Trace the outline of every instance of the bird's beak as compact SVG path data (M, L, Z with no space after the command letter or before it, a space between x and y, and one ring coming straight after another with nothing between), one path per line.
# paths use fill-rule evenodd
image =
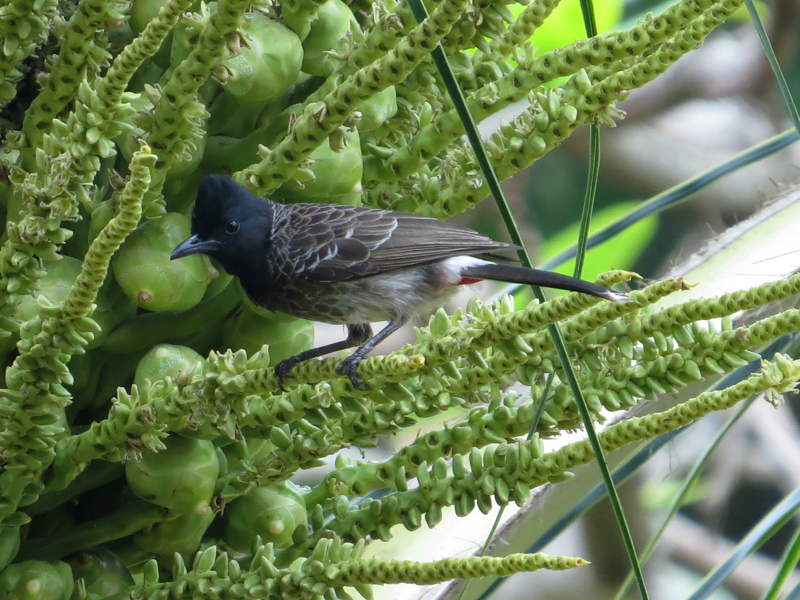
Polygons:
M208 254L218 248L218 244L216 240L200 240L198 236L195 235L182 242L175 248L170 256L170 260L173 260L185 257L193 254L204 253Z

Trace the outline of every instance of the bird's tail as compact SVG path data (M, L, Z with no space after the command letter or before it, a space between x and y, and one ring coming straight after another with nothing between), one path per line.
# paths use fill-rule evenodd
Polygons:
M632 302L632 298L600 285L557 273L514 265L499 264L486 261L477 261L465 267L460 273L462 277L489 280L559 289L584 293L623 304Z

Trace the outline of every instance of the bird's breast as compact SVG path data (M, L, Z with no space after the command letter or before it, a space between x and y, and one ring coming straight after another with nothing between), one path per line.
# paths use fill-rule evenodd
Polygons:
M455 282L445 281L440 267L435 264L398 270L360 278L342 281L310 281L302 276L288 277L275 276L268 280L257 281L242 279L243 288L254 303L266 309L316 321L340 324L367 323L428 314L444 303L457 289Z

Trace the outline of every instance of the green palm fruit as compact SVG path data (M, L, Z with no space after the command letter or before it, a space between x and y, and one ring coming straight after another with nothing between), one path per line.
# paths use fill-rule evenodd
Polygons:
M190 512L171 520L158 522L143 530L133 536L134 543L142 549L155 554L170 556L174 553L187 554L194 552L199 545L203 535L215 517L215 512L207 505L204 512Z
M244 25L245 42L241 46L241 52L236 56L221 62L231 73L225 84L225 89L242 102L265 103L289 88L299 76L303 57L302 43L294 32L261 13L250 13L249 18Z
M71 567L74 580L83 579L87 594L94 594L101 598L105 598L114 594L124 592L134 584L134 579L120 558L109 550L103 547L94 547L71 555L64 560Z
M141 460L127 462L126 467L126 478L131 489L135 494L152 503L164 507L177 514L184 514L192 512L204 513L211 500L219 470L219 464L215 447L209 440L189 439L172 433L165 441L166 448L156 453L149 450L143 450Z
M151 348L139 362L134 377L134 384L141 386L147 378L153 383L170 376L174 381L193 369L197 364L203 360L199 354L189 347L166 344L161 344Z
M4 527L0 532L0 570L5 568L16 556L20 546L20 527Z
M232 172L243 169L251 163L258 150L259 145L270 147L278 137L285 134L293 114L302 114L302 104L295 104L286 108L271 120L269 124L255 130L243 138L238 138L227 135L215 135L208 138L203 160L203 165L215 171ZM211 107L214 113L215 107Z
M128 15L128 22L132 30L136 35L140 34L151 20L166 3L166 0L133 0Z
M37 317L37 302L36 297L41 295L52 304L57 305L63 302L77 278L81 269L81 261L71 257L62 257L61 260L44 263L45 274L39 281L39 288L35 295L27 295L22 297L17 305L12 319L18 326ZM0 340L0 353L4 354L16 345L19 336L15 334Z
M260 107L252 103L245 103L241 102L228 92L223 91L214 98L213 102L207 103L210 116L208 123L208 132L207 137L213 140L215 136L226 136L240 139L248 136L260 129L272 126L270 132L260 137L260 143L268 145L276 138L279 133L286 134L288 122L288 114L280 127L275 124L282 112L286 110L297 86L295 84ZM302 113L302 104L295 104L298 108L297 113ZM250 161L254 160L251 156L245 158ZM253 156L257 148L253 146ZM206 156L204 152L203 158L205 162Z
M350 131L344 130L344 134L337 139L332 136L313 151L309 158L314 161L310 168L314 176L313 180L301 183L296 180L289 181L273 195L276 199L291 202L319 202L356 205L360 203L362 186L361 181L363 173L363 161L358 130L354 129ZM336 150L332 149L332 144L340 147Z
M197 364L203 360L202 356L191 348L183 345L160 344L153 347L143 356L137 365L133 383L140 387L144 384L146 379L156 382L168 377L174 380L190 372ZM220 433L211 422L206 421L195 429L185 429L177 434L184 437L212 440L220 436Z
M9 565L0 575L0 598L7 600L68 600L71 596L74 584L70 566L64 562L59 561L52 563L34 560Z
M372 131L380 126L397 113L397 107L396 88L393 86L389 86L362 103L358 109L362 116L357 126L360 132Z
M232 137L238 139L245 137L257 129L256 122L261 111L251 103L241 103L235 96L224 90L215 99L213 103L209 108L210 117L208 123L208 136L212 138L218 136ZM278 102L280 98L287 94L283 93L273 102Z
M139 35L158 12L166 3L166 0L133 0L131 7L128 13L128 22L134 35ZM171 44L171 32L162 44L159 50L152 58L153 62L165 68L169 65L170 57L169 59Z
M340 65L341 61L327 53L338 50L339 40L352 31L358 31L358 25L352 12L348 6L340 0L328 0L319 7L316 20L311 22L309 34L304 40L302 70L307 73L326 77L332 74Z
M39 290L36 296L41 295L53 304L57 305L64 301L80 273L82 264L80 260L70 257L62 257L61 260L45 263L45 274L39 281ZM37 315L36 298L30 295L22 298L15 313L15 318L22 322L29 321Z
M283 320L277 321L262 316L245 308L228 320L223 328L224 333L223 346L234 350L244 349L249 355L257 352L266 343L269 347L270 365L274 366L279 362L312 347L314 339L314 327L312 322L301 319Z
M223 517L223 538L226 544L235 550L248 553L256 536L261 536L263 543L274 543L276 548L284 548L291 545L293 532L298 526L307 524L306 507L299 489L290 482L286 481L261 488L256 488L246 495L235 499L227 505Z
M200 302L211 279L218 274L206 257L197 255L178 261L170 261L169 257L174 247L191 235L189 219L181 214L169 213L163 217L143 223L131 234L114 257L113 268L115 278L126 295L134 304L147 310L161 312L166 311L175 312L189 309Z

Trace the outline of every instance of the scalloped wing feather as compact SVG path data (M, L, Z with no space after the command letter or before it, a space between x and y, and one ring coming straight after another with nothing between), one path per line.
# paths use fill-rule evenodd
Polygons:
M348 206L312 204L293 204L277 210L281 215L275 219L274 236L285 235L295 272L311 280L349 280L430 263L461 255L474 255L515 250L517 246L495 241L463 226L431 218L395 212Z

